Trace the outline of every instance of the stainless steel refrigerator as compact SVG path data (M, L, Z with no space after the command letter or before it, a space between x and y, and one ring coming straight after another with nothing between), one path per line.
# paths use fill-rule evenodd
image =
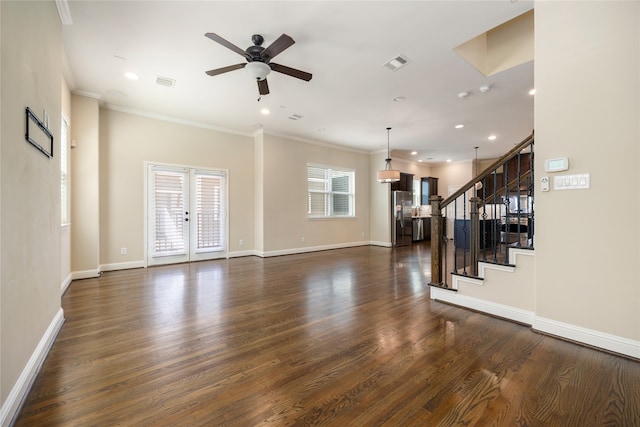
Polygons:
M412 228L412 210L413 196L411 192L405 191L393 191L392 196L392 242L393 246L400 246L412 244L413 233Z

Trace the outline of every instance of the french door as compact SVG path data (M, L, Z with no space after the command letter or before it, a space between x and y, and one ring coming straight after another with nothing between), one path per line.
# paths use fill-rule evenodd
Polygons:
M226 171L209 170L160 165L148 165L147 176L147 265L156 265L218 258L226 255L227 237L227 186Z

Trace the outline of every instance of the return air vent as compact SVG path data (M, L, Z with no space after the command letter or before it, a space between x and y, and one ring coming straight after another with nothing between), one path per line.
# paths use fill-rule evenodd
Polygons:
M384 63L383 66L391 70L392 71L396 71L411 62L411 60L404 55L399 55Z
M157 84L161 86L170 87L174 87L176 81L173 79L166 77L161 76L157 76L156 83Z

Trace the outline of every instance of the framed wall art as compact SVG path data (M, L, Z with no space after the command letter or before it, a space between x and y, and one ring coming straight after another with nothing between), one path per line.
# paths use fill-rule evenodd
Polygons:
M26 109L26 122L25 139L46 156L49 158L53 158L54 137L44 124L33 112L28 106Z

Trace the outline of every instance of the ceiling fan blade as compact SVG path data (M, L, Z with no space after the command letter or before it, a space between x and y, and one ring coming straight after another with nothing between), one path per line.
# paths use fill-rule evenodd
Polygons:
M273 71L279 72L293 77L307 81L310 81L312 77L312 74L299 70L279 64L273 63L269 63L269 65Z
M206 33L205 36L212 40L233 51L245 57L249 57L246 51L242 49L214 33Z
M242 64L237 64L224 67L207 71L206 70L206 74L210 76L214 76L235 70L244 68L246 65L246 63L240 63Z
M271 45L262 51L260 55L266 61L270 60L295 43L295 41L289 36L283 33L279 38L274 41Z
M258 80L257 82L260 95L266 95L270 93L269 90L269 89L266 78L262 80Z

